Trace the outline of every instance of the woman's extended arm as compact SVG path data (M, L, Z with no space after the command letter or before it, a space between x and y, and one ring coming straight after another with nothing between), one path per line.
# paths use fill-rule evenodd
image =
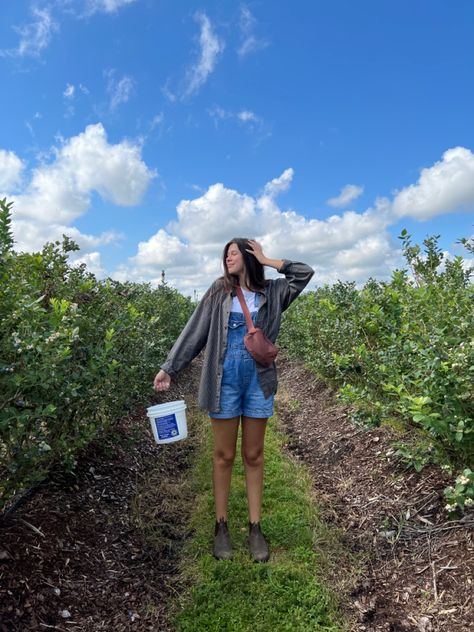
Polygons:
M279 289L281 297L281 305L282 311L285 311L288 307L305 288L314 274L314 270L308 265L304 263L284 259L282 265L277 272L284 274L286 278L279 278L274 281L277 285Z
M211 296L214 290L214 283L205 294L191 316L183 330L170 351L166 360L161 369L154 379L154 388L157 390L168 390L171 380L197 356L206 344L208 335L211 317L212 301Z

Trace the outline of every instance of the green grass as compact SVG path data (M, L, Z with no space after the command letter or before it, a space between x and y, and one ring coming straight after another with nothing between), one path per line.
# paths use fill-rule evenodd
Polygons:
M312 631L341 632L345 628L334 601L322 581L320 568L325 562L318 551L318 541L331 539L318 519L311 497L311 482L304 466L285 457L282 452L283 436L275 429L276 419L271 420L267 431L265 451L265 480L262 528L271 545L271 561L265 565L251 562L245 542L247 531L247 506L243 468L239 455L234 466L229 513L229 524L234 550L234 559L230 561L217 561L212 556L212 541L214 522L214 511L211 474L212 468L212 444L208 418L203 414L201 422L206 429L202 449L192 474L195 497L195 507L191 522L194 534L184 551L182 573L189 591L181 597L174 623L178 632L224 631L233 632L283 632Z

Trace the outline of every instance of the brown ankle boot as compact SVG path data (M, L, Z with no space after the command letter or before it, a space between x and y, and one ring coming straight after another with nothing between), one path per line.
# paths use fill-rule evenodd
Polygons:
M255 562L265 562L269 560L270 554L269 547L260 527L260 522L255 522L253 523L249 522L249 528L248 543L251 556Z
M219 560L227 560L232 558L232 547L227 522L224 518L220 518L215 525L213 552L214 557Z

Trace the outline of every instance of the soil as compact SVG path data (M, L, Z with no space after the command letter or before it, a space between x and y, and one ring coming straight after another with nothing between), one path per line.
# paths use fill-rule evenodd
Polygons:
M357 426L348 420L348 409L337 402L334 391L298 363L283 358L279 363L280 387L278 402L279 421L289 437L287 451L307 464L314 482L314 494L325 523L334 526L342 545L342 553L332 566L330 581L355 631L422 632L465 632L474 631L474 516L472 512L460 520L447 520L443 490L451 481L444 471L432 465L426 467L419 473L402 465L394 456L393 442L401 437L389 426L366 428Z
M96 442L80 459L75 476L54 472L33 497L0 525L0 632L19 632L56 630L78 632L171 631L170 614L183 588L179 570L180 549L190 535L186 526L193 501L187 483L197 429L190 428L191 440L160 447L153 442L144 408L116 423L113 436ZM314 494L323 519L338 542L318 543L338 558L328 566L327 575L354 632L466 632L474 630L473 590L474 545L472 512L462 521L446 521L442 491L449 482L447 474L431 465L418 473L402 466L393 456L394 431L387 427L367 429L349 423L346 409L338 403L331 388L306 371L302 365L284 358L279 361L280 385L278 400L279 420L288 437L287 452L308 464L314 483ZM199 363L195 362L161 401L185 398L188 404L196 400Z
M74 476L54 472L31 499L0 524L0 632L17 632L58 630L72 632L110 632L139 631L168 632L170 607L181 587L178 566L180 548L187 537L186 524L192 501L186 486L186 476L196 442L192 440L157 446L153 439L144 407L117 423L112 434L97 441L80 459ZM157 396L155 403L182 398L186 388L186 401L195 400L199 369L196 365L192 371L185 371L170 392Z

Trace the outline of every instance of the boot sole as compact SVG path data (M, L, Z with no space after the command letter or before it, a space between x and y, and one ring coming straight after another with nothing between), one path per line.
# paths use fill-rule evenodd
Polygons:
M250 550L249 550L250 556L255 563L265 563L269 561L270 559L270 551L268 554L265 558L259 559L255 558L252 554ZM247 546L250 549L249 545L249 541L248 536L246 540Z
M213 552L213 556L216 560L223 561L227 560L231 560L233 559L233 555L231 554L228 556L219 556L214 553Z

